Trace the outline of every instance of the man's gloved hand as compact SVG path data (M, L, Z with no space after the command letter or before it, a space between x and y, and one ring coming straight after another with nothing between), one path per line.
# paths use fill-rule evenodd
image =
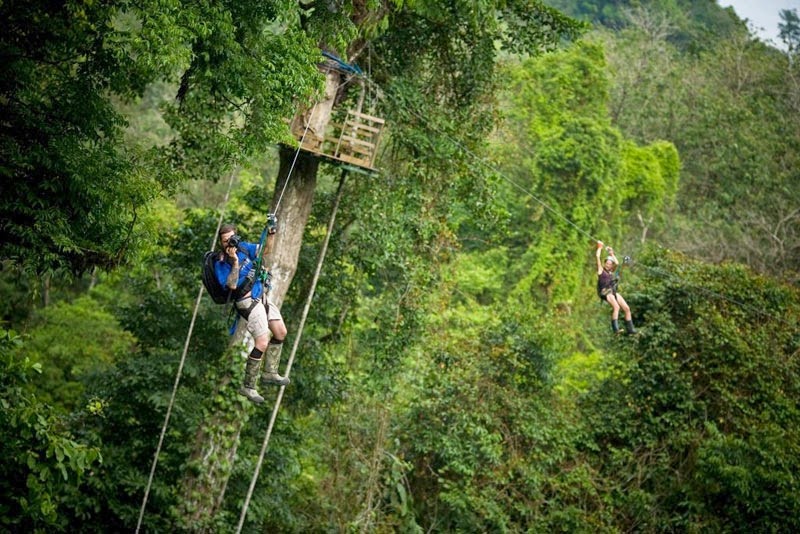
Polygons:
M275 214L271 212L268 216L267 226L268 232L268 234L275 234L277 231L277 218Z

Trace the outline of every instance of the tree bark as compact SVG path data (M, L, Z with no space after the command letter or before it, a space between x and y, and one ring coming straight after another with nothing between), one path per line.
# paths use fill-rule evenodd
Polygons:
M275 237L274 250L268 260L268 267L272 275L272 288L270 295L273 302L280 308L296 271L305 227L311 212L319 162L318 158L301 151L283 147L280 152L280 166L273 205L278 219L278 231Z

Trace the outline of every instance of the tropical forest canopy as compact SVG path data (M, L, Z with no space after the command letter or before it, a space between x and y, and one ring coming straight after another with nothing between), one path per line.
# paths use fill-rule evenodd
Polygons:
M781 50L759 41L733 12L712 1L437 1L68 1L0 3L4 27L0 40L0 276L1 530L10 532L235 531L246 499L246 532L796 531L800 524L800 172L800 20L796 11L781 12ZM244 364L238 342L230 342L231 315L200 292L200 268L221 216L255 242L275 206L291 277L277 288L296 357L252 499L246 498L278 390L261 387L267 403L256 407L237 394ZM387 121L375 173L356 173L297 151L288 120L326 98L322 50L361 70L338 85L331 119L354 107ZM631 259L621 268L620 291L631 306L638 336L613 336L609 308L595 295L597 239ZM320 252L328 245L302 336L297 335ZM328 243L325 236L340 183L343 196Z

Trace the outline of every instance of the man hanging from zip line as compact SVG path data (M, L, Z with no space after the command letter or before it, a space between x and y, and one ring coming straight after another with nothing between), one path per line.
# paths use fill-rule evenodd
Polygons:
M259 273L255 272L259 245L243 241L236 235L236 227L232 224L225 224L220 228L219 237L224 254L220 254L214 266L217 279L223 286L233 290L237 296L233 304L238 314L246 320L246 326L254 341L254 346L247 359L243 383L238 392L257 404L263 403L264 399L256 389L262 357L266 354L263 372L261 378L262 383L284 386L289 384L290 380L278 374L282 344L287 334L287 329L277 306L268 298L269 284L268 280L262 281ZM272 251L277 225L274 215L270 214L268 221L267 236L261 256L263 261Z
M619 280L616 271L618 269L619 263L611 247L607 247L608 255L603 263L601 260L601 255L603 247L603 242L597 241L596 257L597 273L598 277L597 290L598 295L601 300L608 303L612 308L612 318L611 322L613 334L618 334L620 330L618 319L620 308L624 313L626 333L632 335L637 333L634 327L630 308L625 300L617 290Z

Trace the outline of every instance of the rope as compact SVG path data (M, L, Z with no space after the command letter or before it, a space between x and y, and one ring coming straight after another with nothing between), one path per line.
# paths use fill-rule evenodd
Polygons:
M285 181L274 210L274 213L277 213L283 197L298 159L302 144L310 127L310 119L306 125L296 150ZM316 101L308 118L312 117L316 108L318 103Z
M304 130L297 147L285 180L274 209L272 213L277 214L281 203L293 173L295 166L311 123L310 119L313 117L315 110L319 102L317 100L312 107L309 116L309 120L306 124ZM254 270L260 272L262 261L261 251L263 249L267 236L268 226L265 226L260 238L258 250L258 257ZM351 81L353 77L351 75L344 83L340 83L337 87L337 91L342 87ZM326 76L331 70L329 66L325 71Z
M788 318L776 315L750 305L700 285L688 283L683 279L664 270L644 264L642 265L645 269L663 278L668 279L674 283L689 286L709 296L714 297L722 301L726 301L754 314L769 318L786 326L793 327L795 323L790 322Z
M307 318L325 257L332 232L339 204L343 194L344 184L348 171L344 168L339 184L325 238L322 246L310 289L301 317L284 376L289 377L294 358L301 338L305 322ZM278 394L264 438L259 456L241 512L237 527L236 534L240 534L245 520L246 515L268 446L271 435L286 386L281 386Z
M426 125L435 132L448 140L479 163L534 200L553 215L570 225L583 235L594 241L601 241L588 232L584 230L547 203L539 198L528 189L524 187L510 178L496 167L488 162L449 134L432 125L428 119L400 101L398 99L396 103L403 106L401 108L417 117L422 123ZM365 78L369 84L377 86L375 82L366 77ZM376 94L381 95L387 93L379 93L376 88Z
M293 362L302 334L327 250L335 219L343 192L344 184L348 171L344 168L339 184L325 238L304 309L302 313L298 329L286 367L285 376L289 377ZM236 532L240 533L244 523L247 512L268 446L286 386L281 386L274 406L259 456L242 509ZM310 120L305 128L274 210L277 213L298 158L300 149L310 126ZM344 82L339 84L337 89L352 82L357 76L351 75ZM318 103L316 101L309 116L312 116Z
M170 400L152 464L142 502L135 532L139 533L142 523L160 453L174 404L192 335L204 289L201 282L181 358L176 375ZM210 245L210 249L214 248L223 221L224 209L228 202L233 183L239 170L234 170L231 174L228 186L223 201L216 229ZM278 208L290 179L300 152L300 148L310 126L310 121L306 126L289 170L275 210ZM315 102L310 115L312 115L317 105Z
M204 289L202 282L195 303L195 305L186 338L175 379L169 403L153 460L141 506L136 529L136 534L140 531L146 506L151 488L160 453L174 404L178 387L187 355L188 350ZM223 200L222 207L215 232L211 242L210 249L213 249L221 226L225 207L228 202L233 183L238 172L238 169L234 169L231 173L228 187Z

